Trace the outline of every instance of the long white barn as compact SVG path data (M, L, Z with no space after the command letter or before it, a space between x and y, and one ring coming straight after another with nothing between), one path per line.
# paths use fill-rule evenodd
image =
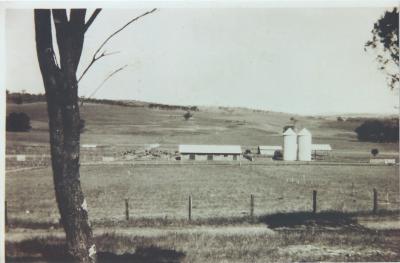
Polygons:
M241 146L237 145L179 145L179 152L181 156L181 159L186 160L240 160L242 152Z

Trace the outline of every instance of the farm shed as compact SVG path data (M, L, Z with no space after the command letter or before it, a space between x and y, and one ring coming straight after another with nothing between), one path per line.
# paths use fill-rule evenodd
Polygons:
M328 144L312 144L311 147L312 154L312 158L315 160L319 159L323 159L324 157L329 155L329 153L332 149L330 145Z
M186 160L239 160L241 156L242 152L241 150L241 146L237 145L179 145L179 152L181 156L181 159Z
M258 146L258 154L265 156L274 156L275 151L282 151L282 146Z

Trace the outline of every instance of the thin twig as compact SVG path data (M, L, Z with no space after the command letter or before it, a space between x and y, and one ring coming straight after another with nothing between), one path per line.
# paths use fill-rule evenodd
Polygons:
M116 51L108 53L106 53L106 51L103 52L99 55L101 56L95 57L94 55L91 61L88 66L87 66L78 80L78 84L79 82L89 69L95 62L103 57L116 54L119 53L120 53L120 51Z
M96 92L104 85L106 81L112 77L112 76L121 71L129 65L125 65L115 70L107 76L99 86L86 98L88 99L95 95ZM84 99L82 99L81 102L81 106L83 106Z
M90 63L89 64L85 69L80 77L79 76L78 83L96 61L107 55L114 54L112 53L105 54L105 52L102 52L99 56L99 54L101 50L109 40L128 26L132 23L143 17L156 11L158 9L156 8L155 8L150 11L148 11L139 16L136 17L131 20L123 26L110 35L110 36L103 41L103 42L95 52Z

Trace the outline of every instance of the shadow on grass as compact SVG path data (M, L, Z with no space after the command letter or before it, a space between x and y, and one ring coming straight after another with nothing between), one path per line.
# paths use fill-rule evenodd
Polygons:
M6 262L54 262L64 263L75 262L66 251L65 241L62 238L51 237L46 239L41 239L37 238L23 241L18 243L6 244L6 254L13 254L6 256ZM154 246L150 246L146 247L137 247L134 253L116 254L109 252L103 252L101 251L97 253L98 263L160 263L178 263L182 261L185 256L184 252L180 252L170 249L165 249Z
M356 217L359 213L349 213L333 211L327 211L316 213L309 212L305 212L301 211L302 212L280 213L262 216L259 218L259 222L265 223L271 228L287 227L310 226L333 227L341 227L345 226L358 225Z
M215 226L234 225L260 223L265 223L272 227L287 226L287 227L299 225L309 225L318 224L328 226L339 226L345 224L351 224L351 218L364 217L380 217L385 216L396 217L400 216L400 210L379 210L375 215L370 211L340 212L336 211L325 211L314 214L306 211L296 212L286 212L257 216L253 218L247 215L234 217L222 217L200 218L196 218L189 222L187 219L169 218L133 218L128 221L124 220L115 220L105 219L92 221L93 228L108 227L121 227L125 228L134 227L173 227L196 226ZM11 230L14 228L39 229L61 229L60 225L53 222L27 220L19 218L12 218L9 222L8 228Z

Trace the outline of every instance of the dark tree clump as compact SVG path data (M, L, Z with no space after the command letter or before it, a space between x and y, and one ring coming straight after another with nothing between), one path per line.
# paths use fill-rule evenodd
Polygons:
M388 82L391 89L393 89L398 86L399 80L399 14L396 6L392 11L386 11L382 17L375 23L373 28L371 32L372 34L372 39L366 42L365 47L370 49L376 51L376 59L379 65L379 69L383 71L387 74Z
M380 142L399 142L399 119L392 119L390 120L368 120L355 129L359 141Z
M193 117L193 114L189 111L188 111L183 115L184 117L184 118L186 121Z
M26 113L20 112L21 113L12 112L7 116L6 121L6 129L7 131L18 132L26 132L31 130L30 118Z
M371 150L371 154L375 157L378 155L379 151L379 150L375 148Z

